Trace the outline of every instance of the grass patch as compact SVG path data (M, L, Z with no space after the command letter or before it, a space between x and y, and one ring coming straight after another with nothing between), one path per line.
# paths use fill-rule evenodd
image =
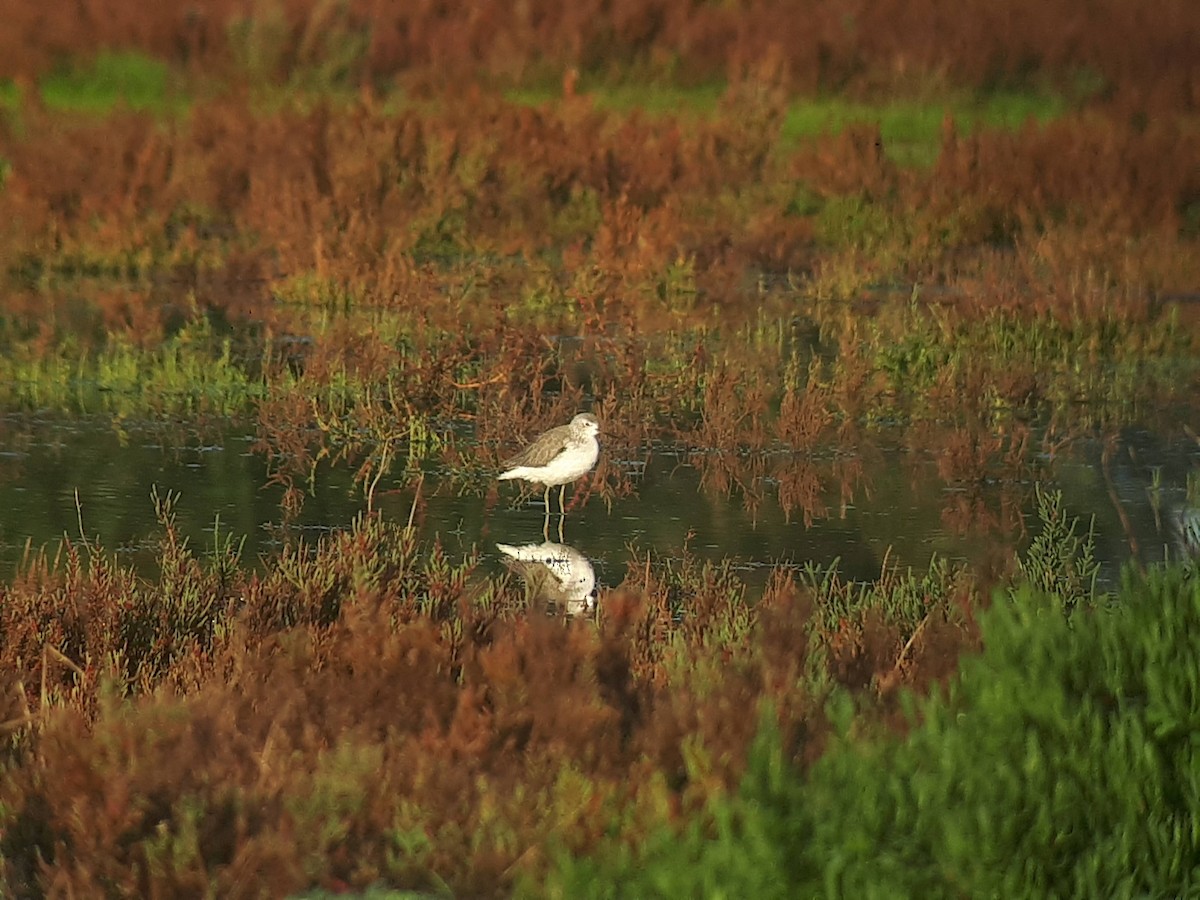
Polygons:
M171 73L167 64L137 52L104 50L88 63L76 62L42 79L40 89L43 100L48 107L65 111L104 115L121 105L133 109L164 113L178 111L185 103L173 89Z
M231 339L214 336L207 319L201 318L155 347L143 348L120 336L111 336L99 350L90 350L68 337L52 353L34 354L26 344L9 348L0 364L4 387L0 392L0 403L9 408L57 409L78 413L103 411L120 418L148 413L196 416L209 414L230 415L246 411L266 393L266 383L248 374L244 364L233 357Z
M1022 92L996 91L979 97L974 104L962 108L958 114L972 127L1019 128L1031 119L1042 125L1064 115L1071 105L1065 96L1047 92Z
M790 104L779 136L785 145L827 134L837 134L852 125L878 123L887 155L897 164L931 167L937 156L945 116L952 115L963 132L986 128L1016 130L1030 120L1043 124L1066 114L1070 104L1065 96L1050 92L1001 90L929 101L899 99L876 103L858 102L836 97L797 98ZM639 111L654 116L688 115L697 117L713 115L729 85L717 81L690 87L660 83L644 84L621 84L591 83L582 78L578 92L587 95L598 109L621 113ZM553 105L563 98L559 84L540 84L513 88L503 94L508 101L528 106Z
M15 109L19 104L21 93L19 88L15 82L11 79L0 79L0 109Z
M781 139L787 144L826 134L836 134L855 124L878 124L886 155L896 164L929 167L935 162L941 142L942 126L947 115L952 115L961 131L974 131L985 128L1016 130L1030 120L1043 124L1064 114L1068 107L1066 99L1056 94L1001 91L962 99L926 102L895 100L880 104L855 102L833 97L797 101L790 106L781 131Z

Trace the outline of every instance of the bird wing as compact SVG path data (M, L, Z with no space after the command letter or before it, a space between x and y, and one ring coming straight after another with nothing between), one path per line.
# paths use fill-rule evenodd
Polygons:
M553 428L541 435L527 447L514 456L501 463L503 468L509 468L517 466L541 466L547 463L566 448L571 431L569 426L560 426Z

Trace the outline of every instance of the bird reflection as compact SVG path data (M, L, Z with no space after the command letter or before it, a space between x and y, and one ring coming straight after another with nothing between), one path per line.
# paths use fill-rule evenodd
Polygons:
M1196 507L1184 505L1174 511L1173 520L1176 549L1181 559L1186 560L1200 560L1200 507Z
M555 610L562 609L569 616L576 616L592 612L595 607L596 579L593 565L581 552L565 544L546 541L540 544L513 545L497 544L498 548L505 557L504 563L522 578L526 589L526 599L530 606L539 605Z

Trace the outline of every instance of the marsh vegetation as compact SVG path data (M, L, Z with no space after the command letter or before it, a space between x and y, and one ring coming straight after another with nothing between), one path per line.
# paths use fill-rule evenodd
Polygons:
M0 2L0 555L1 893L13 896L279 896L315 892L414 890L457 896L1179 895L1200 886L1195 755L1200 521L1200 125L1195 3L1110 0L1086 18L1069 2L917 4L872 0L847 19L819 3L449 4L206 3L204 7ZM587 410L601 423L600 463L568 492L560 575L502 561L541 541L542 508L495 481L498 465L536 434Z

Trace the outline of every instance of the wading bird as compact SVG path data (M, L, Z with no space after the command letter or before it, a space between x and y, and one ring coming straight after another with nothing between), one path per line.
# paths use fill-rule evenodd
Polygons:
M575 416L569 424L556 427L541 434L522 450L502 463L504 471L498 476L500 480L518 479L545 486L544 500L548 517L550 488L560 485L560 510L565 514L565 487L590 471L598 461L599 447L596 437L599 431L599 424L595 416L589 413L580 413Z

